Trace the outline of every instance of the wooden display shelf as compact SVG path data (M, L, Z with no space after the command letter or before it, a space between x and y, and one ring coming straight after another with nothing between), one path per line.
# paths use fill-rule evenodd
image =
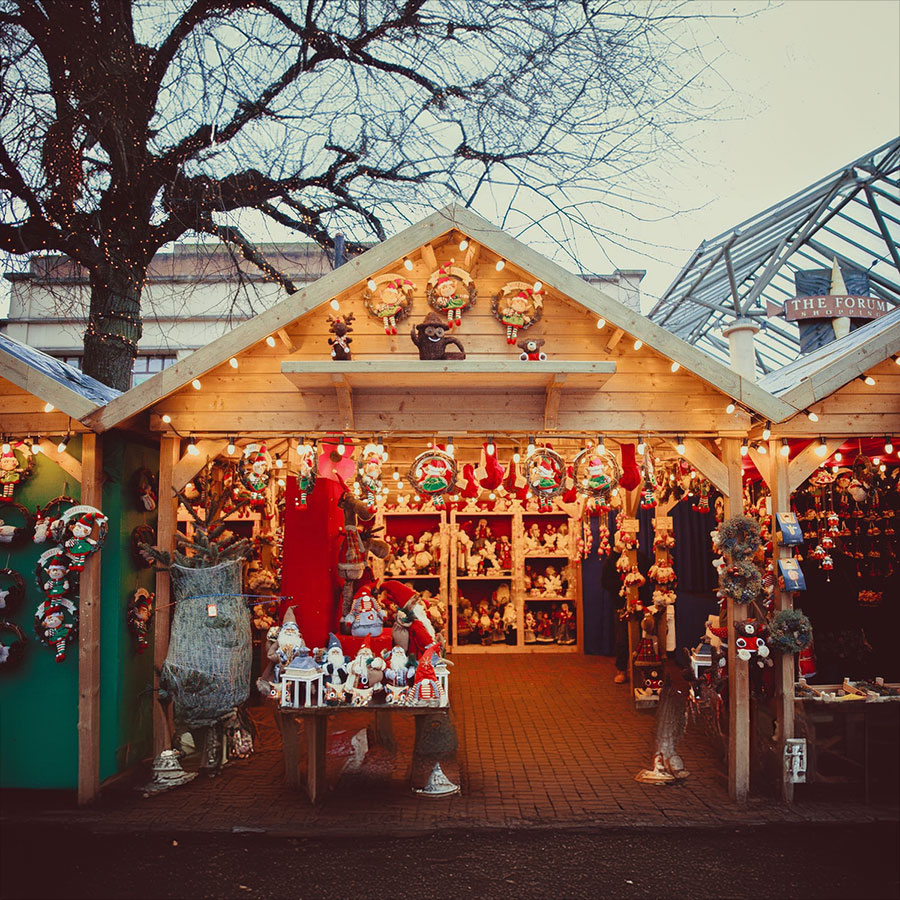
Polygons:
M457 576L457 581L461 581L465 580L470 581L484 580L503 581L509 581L512 577L511 573L503 575L496 575Z
M442 575L438 574L423 574L401 575L387 575L388 578L399 581L419 579L440 579Z
M569 554L551 553L526 553L524 556L525 559L564 559L569 560L570 558Z
M494 645L463 644L453 647L452 653L461 655L487 653L509 653L513 654L520 653L549 652L579 652L578 644L560 645L555 643L511 645L498 643Z
M540 601L565 602L574 602L576 598L571 595L535 595L525 594L524 599L525 603Z

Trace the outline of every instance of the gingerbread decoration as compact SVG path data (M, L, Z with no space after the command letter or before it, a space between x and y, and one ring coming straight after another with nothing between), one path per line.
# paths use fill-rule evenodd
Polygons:
M381 320L386 334L397 335L397 322L409 316L415 289L413 283L400 275L389 273L370 280L363 298L365 307L372 317Z
M474 305L477 295L476 285L469 272L451 264L441 267L429 277L426 286L426 297L429 304L437 312L444 313L448 316L447 329L461 326L462 312Z
M520 331L529 327L542 317L544 296L542 291L535 291L533 286L515 280L506 284L493 298L491 308L492 313L505 327L507 344L516 345Z

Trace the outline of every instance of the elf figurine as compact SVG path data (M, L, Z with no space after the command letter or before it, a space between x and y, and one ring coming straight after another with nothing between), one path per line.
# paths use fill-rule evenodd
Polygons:
M249 468L248 472L245 467L242 471L242 480L248 491L249 505L256 507L264 507L266 502L266 491L269 483L271 460L264 444L257 449L245 453L244 462Z
M126 622L136 641L138 654L145 652L149 645L149 634L153 608L154 595L143 588L138 588L129 600Z
M21 467L17 458L14 450L11 448L0 456L0 486L2 486L2 495L0 499L5 500L12 500L14 488L21 482L25 470Z
M47 580L43 582L42 589L49 600L54 600L64 596L68 593L70 585L67 576L69 569L68 561L64 555L56 554L51 557L45 565Z
M38 607L35 618L35 631L40 639L54 649L56 662L63 662L66 657L66 643L74 637L75 625L65 621L66 612L75 617L75 608L71 601L61 599L57 601L46 600Z
M382 320L386 335L394 335L398 334L396 325L397 319L402 317L410 304L414 290L413 284L408 280L398 276L389 280L382 285L378 294L366 293L366 304L373 316Z
M470 303L470 297L461 294L458 283L453 276L449 267L441 267L438 272L438 276L432 290L433 298L432 305L447 313L448 319L448 328L461 326L461 313Z
M317 474L317 463L315 446L302 444L297 448L298 458L297 483L298 495L297 505L301 508L306 508L309 496L315 485Z
M531 320L529 313L532 307L532 302L525 292L520 290L508 299L506 306L502 310L500 316L501 321L506 327L506 342L510 345L515 345L518 339L518 334L521 328L530 324Z
M98 517L93 513L84 513L68 525L71 536L64 543L64 550L70 561L69 567L71 571L81 572L84 568L88 557L99 547L98 542L90 537Z

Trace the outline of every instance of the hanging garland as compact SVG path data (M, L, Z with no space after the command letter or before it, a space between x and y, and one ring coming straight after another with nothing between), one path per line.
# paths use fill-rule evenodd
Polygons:
M297 505L302 508L307 507L308 498L314 488L318 473L318 453L314 443L312 444L300 444L297 448L298 461L297 480L298 493L297 500Z
M0 571L0 610L7 612L17 607L25 599L25 583L24 579L20 573L10 568L2 568ZM10 579L12 583L4 588L3 583L6 579Z
M363 301L370 316L381 321L386 335L397 335L397 324L409 315L415 290L413 283L402 276L392 273L388 273L369 280Z
M600 452L598 447L594 446L585 449L578 453L573 462L575 487L578 492L586 497L607 499L612 490L617 487L621 473L621 468L615 454L608 452Z
M65 661L67 644L77 636L78 612L73 602L61 596L53 600L46 600L39 605L35 614L34 627L36 637L45 645L54 650L56 662Z
M59 542L63 539L63 533L60 529L61 518L66 508L70 508L78 504L77 500L66 495L61 495L50 500L43 506L37 509L35 518L33 542L38 545L51 540Z
M8 502L12 500L14 488L31 475L35 464L34 454L29 446L23 442L9 443L9 449L0 455L0 502Z
M798 653L808 648L812 644L813 635L811 622L803 613L796 610L781 610L774 615L769 628L769 636L776 649L789 653Z
M0 505L0 543L11 545L17 545L28 540L31 533L32 521L31 514L27 508L15 501L8 501ZM9 522L9 512L19 513L24 523L19 525Z
M533 286L520 281L513 281L504 285L492 299L491 310L492 314L505 328L507 344L513 345L517 343L519 332L528 328L542 318L544 296L542 291L535 291Z
M8 643L4 640L0 640L0 671L10 671L21 661L27 641L21 628L10 620L2 619L0 623L0 632L11 632L15 635L15 639Z
M428 496L432 501L435 508L440 509L445 505L445 495L453 492L456 487L458 468L455 459L443 450L434 448L418 455L409 468L408 478L418 494Z
M426 285L426 297L429 304L436 312L448 314L448 328L461 325L462 313L474 305L477 295L476 285L470 273L463 269L452 265L441 267L430 276Z

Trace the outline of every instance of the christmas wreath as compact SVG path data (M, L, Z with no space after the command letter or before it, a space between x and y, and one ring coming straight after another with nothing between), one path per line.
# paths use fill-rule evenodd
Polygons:
M21 659L27 642L24 633L20 627L11 621L4 619L0 621L0 632L11 632L15 635L15 639L8 643L4 640L0 640L0 670L9 670L15 667Z
M811 622L802 612L795 610L780 610L774 615L769 628L769 634L770 640L777 649L783 652L797 653L809 647L812 642L813 635Z
M153 558L147 554L142 549L142 545L156 546L157 538L155 529L151 526L147 524L141 524L134 528L131 535L131 550L132 560L138 568L146 568L153 565Z
M592 498L606 498L609 494L618 484L622 472L616 454L604 451L598 446L585 448L573 459L573 475L576 489L580 494Z
M543 308L543 294L540 290L535 291L532 285L516 281L506 283L492 299L491 310L492 314L505 328L507 344L513 345L517 343L519 332L528 328L542 318Z
M2 568L0 571L0 610L8 611L17 606L25 597L25 584L24 579L20 573L10 568ZM4 587L5 579L10 579L13 583Z
M66 495L61 495L50 500L36 510L33 541L35 544L45 543L48 539L59 542L64 538L64 530L61 526L62 516L66 510L78 504L77 500Z
M409 480L417 492L431 498L436 508L442 508L445 502L445 495L454 492L458 474L457 464L454 458L441 449L434 448L418 455L410 466L408 473Z
M386 334L397 334L397 323L409 315L415 290L413 283L402 276L392 273L388 273L370 280L363 298L364 305L370 316L382 322Z
M715 539L717 548L721 553L729 555L733 561L745 560L753 557L762 544L759 522L755 519L745 516L735 516L720 524L717 529Z
M27 539L31 533L32 519L30 511L20 504L9 500L0 506L0 544L16 545ZM19 513L23 521L21 526L9 521L9 512Z

